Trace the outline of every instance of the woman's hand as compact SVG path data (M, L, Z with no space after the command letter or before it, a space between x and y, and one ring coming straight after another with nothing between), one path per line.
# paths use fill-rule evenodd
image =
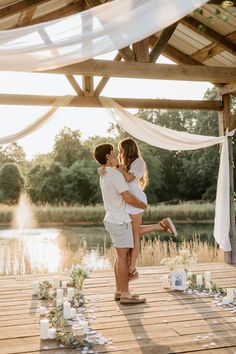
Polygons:
M106 172L105 167L99 167L97 170L98 174L102 177L105 176Z
M107 162L108 162L110 163L112 167L117 167L115 166L119 165L119 162L117 158L109 154L107 154L106 157L107 158Z

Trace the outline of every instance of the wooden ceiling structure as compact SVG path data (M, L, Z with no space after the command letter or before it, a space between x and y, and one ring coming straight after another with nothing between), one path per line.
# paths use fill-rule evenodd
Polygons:
M141 108L152 109L157 108L199 110L213 110L219 112L219 131L222 136L227 128L231 129L236 126L236 117L230 112L230 95L236 96L236 0L232 1L232 7L222 8L222 0L212 0L202 7L200 11L196 11L161 31L139 42L118 50L113 60L103 60L94 58L87 61L48 71L46 73L65 75L75 92L75 96L69 105L75 107L101 107L99 96L111 77L195 81L204 81L213 83L218 87L219 99L214 101L193 100L136 99L132 98L113 98L125 108ZM15 28L35 24L68 16L105 3L107 0L0 0L0 30ZM56 96L6 94L0 94L0 104L50 106L55 100ZM236 239L234 217L234 201L232 145L229 137L229 149L231 172L231 234L232 252L226 254L226 262L231 263L236 263ZM161 54L177 64L160 64L156 62ZM82 76L82 84L78 84L77 75ZM101 77L96 86L94 77Z

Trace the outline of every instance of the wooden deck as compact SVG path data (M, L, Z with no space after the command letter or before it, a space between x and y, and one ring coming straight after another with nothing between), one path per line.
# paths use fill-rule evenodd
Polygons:
M131 289L146 296L148 303L141 305L121 305L113 301L114 285L113 272L94 272L91 278L87 279L84 289L85 295L90 300L86 306L92 328L107 338L112 338L114 344L97 345L93 351L100 353L111 353L115 354L128 353L157 353L161 354L172 353L190 353L213 354L236 353L236 312L216 305L211 298L190 295L186 295L180 292L169 292L162 289L160 283L161 274L166 273L166 267L146 267L140 269L140 279L132 283ZM31 291L32 280L36 278L35 276L27 276L23 277L0 277L0 354L27 353L78 353L78 350L67 350L60 348L55 340L40 341L39 334L39 311L40 301L32 298ZM214 281L225 287L236 287L236 266L231 266L224 264L199 264L192 270L201 273L210 269ZM46 279L51 279L47 274ZM93 313L94 305L96 309Z

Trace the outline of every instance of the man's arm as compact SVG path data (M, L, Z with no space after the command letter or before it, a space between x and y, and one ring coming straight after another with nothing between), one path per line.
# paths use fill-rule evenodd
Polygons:
M122 197L125 201L127 203L137 208L146 209L147 205L135 196L130 192L128 190L121 193L120 193Z

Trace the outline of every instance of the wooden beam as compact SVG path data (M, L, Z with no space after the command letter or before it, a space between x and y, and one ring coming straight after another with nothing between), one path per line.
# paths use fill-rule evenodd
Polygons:
M203 62L219 54L224 51L224 48L217 43L211 43L211 44L199 50L191 55L191 58L200 62ZM234 42L236 41L236 31L235 31L224 37L225 38Z
M103 77L99 82L97 85L95 90L94 91L94 96L99 96L109 80L110 80L110 77ZM122 59L122 55L121 57L120 53L117 53L117 54L114 59L114 61L120 61Z
M153 109L170 109L193 110L209 110L218 111L222 110L222 101L210 101L196 100L192 101L184 100L176 100L154 99L145 99L123 98L112 98L123 107L128 108ZM0 105L10 105L51 106L59 96L49 96L14 94L0 94ZM101 107L100 99L97 97L86 96L82 97L74 96L73 100L70 102L69 107Z
M35 7L47 2L51 1L49 0L21 0L23 1L19 1L7 6L0 8L0 19L4 19L5 18L26 10L28 10Z
M175 65L167 64L145 63L116 62L107 60L90 60L65 67L46 71L46 73L59 74L94 76L125 77L130 78L151 79L174 80L196 81L200 81L222 83L229 83L236 82L236 68L226 67L212 67L189 65Z
M203 24L197 20L191 17L186 17L181 20L181 23L185 26L198 33L212 42L215 42L225 50L235 55L236 47L236 45L215 31ZM204 26L203 30L201 30L202 25L203 26Z
M143 40L135 43L132 45L133 49L133 52L135 57L135 61L140 62L146 63L149 62L149 39L147 38Z
M169 40L173 34L176 28L178 23L175 23L170 26L164 29L154 45L150 53L150 62L156 62L164 48L165 48Z
M88 76L86 75L82 77L82 83L83 91L85 96L93 96L94 94L94 78L92 76Z
M31 21L36 10L37 6L36 6L32 8L31 8L28 10L26 10L21 13L16 25L16 27L20 27L23 26Z
M76 80L73 75L66 75L66 77L69 82L73 88L75 92L76 92L78 96L84 96L84 93L80 86Z
M133 52L129 46L123 48L118 50L119 54L123 57L125 61L129 61L134 62L135 60L135 56Z
M228 94L235 93L236 91L236 85L235 83L233 84L229 84L219 87L218 88L218 93L224 95L224 94Z

